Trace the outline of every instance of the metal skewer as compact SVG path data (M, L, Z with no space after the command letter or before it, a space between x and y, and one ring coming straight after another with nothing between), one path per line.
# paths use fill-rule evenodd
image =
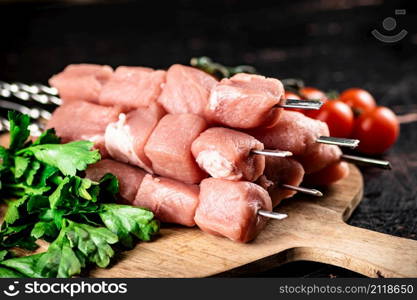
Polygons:
M0 84L0 96L4 98L10 98L14 97L19 99L23 101L32 101L37 102L41 104L49 104L60 105L62 104L62 100L58 97L53 95L37 93L32 93L25 90L21 90L17 89L12 85L5 86Z
M288 157L292 156L292 153L288 151L272 150L265 149L263 150L252 150L251 152L254 154L262 155L281 158ZM296 191L303 193L320 197L324 195L318 190L295 186L291 185L283 184L282 187Z
M20 82L8 83L0 80L0 94L4 97L9 97L5 95L9 94L8 93L20 99L25 100L31 100L43 103L44 104L52 103L58 105L62 103L61 99L57 97L58 93L57 89L55 88L40 84L33 84L31 85ZM319 100L306 100L290 99L286 99L285 104L281 105L277 105L277 107L288 108L294 108L310 110L316 110L320 109L323 104L323 102Z
M319 197L323 196L323 193L320 191L316 189L312 189L303 187L290 185L286 184L284 184L280 185L284 188L293 190L299 192L315 196Z
M44 104L62 105L62 100L57 96L58 92L55 88L40 84L33 84L31 85L19 82L11 83L0 81L0 97L9 98L15 97L23 101L33 101ZM41 117L47 120L51 119L51 113L47 110L36 108L30 108L20 104L0 99L0 107L11 110L15 110L28 115L33 119L38 119ZM361 164L374 166L386 169L392 169L389 161L375 159L350 155L342 155L341 159ZM360 141L355 139L350 139L321 136L315 142L352 148L356 148ZM293 108L314 109L319 109L323 103L317 100L307 100L287 99L286 104L281 107ZM253 150L252 153L263 155L277 157L287 157L293 154L287 151L271 150L265 149L263 150ZM30 125L31 135L38 136L41 132L43 126L37 122ZM301 187L288 186L287 188L314 195L321 195L320 191L314 191L310 189L306 189ZM8 121L3 118L0 122L0 131L8 130Z
M340 157L343 159L351 162L360 164L373 166L378 167L384 169L391 169L391 166L389 161L376 159L363 157L351 155L344 154Z
M255 154L268 156L275 157L280 157L280 158L292 156L293 155L292 152L287 151L273 150L263 149L265 150L251 150L252 153Z
M32 137L37 137L41 135L43 130L44 130L44 126L35 122L36 123L31 123L28 127L28 128ZM8 120L4 118L0 118L0 133L10 131L10 124Z
M41 109L35 108L30 108L13 102L2 100L0 98L0 107L5 109L18 111L18 112L29 115L32 119L36 119L43 118L48 120L51 118L51 114L49 111Z
M288 215L286 214L279 213L271 211L262 210L258 210L257 213L262 216L274 219L281 220L282 220L288 217Z
M316 142L326 144L341 146L342 147L355 148L358 146L360 141L356 139L339 138L333 137L324 136L320 136L320 137L316 139Z
M319 110L323 104L323 102L319 100L306 100L290 99L286 99L285 104L281 105L277 105L277 107L288 108L295 108L309 110Z
M33 94L45 94L53 96L58 96L58 91L55 87L51 87L37 83L33 84L27 84L19 82L9 83L2 81L0 81L0 87L6 89L10 90L11 92L24 91Z

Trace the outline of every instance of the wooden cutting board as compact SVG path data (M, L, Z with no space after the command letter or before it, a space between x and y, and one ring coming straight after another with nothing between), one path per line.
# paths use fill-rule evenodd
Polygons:
M339 266L372 277L417 277L417 241L392 236L347 225L345 222L362 199L363 193L363 177L356 167L350 166L351 172L349 177L329 187L322 198L309 197L305 196L287 200L278 207L277 211L288 213L289 217L282 221L270 220L266 228L252 243L244 244L235 243L226 239L206 234L195 228L163 227L159 238L153 242L140 244L133 250L122 253L118 262L109 269L96 269L91 272L92 277L188 277L231 276L262 271L289 262L303 260L321 262Z
M176 227L163 225L160 236L153 242L138 244L135 249L121 253L110 269L93 269L89 275L96 277L186 277L233 276L263 271L288 262L303 260L321 262L338 266L372 277L417 277L417 241L387 235L347 225L345 222L363 198L363 178L356 166L350 165L350 176L324 190L324 197L318 198L301 195L283 202L276 210L289 214L286 220L270 220L266 228L253 242L246 244L235 243L224 238L208 235L195 228Z

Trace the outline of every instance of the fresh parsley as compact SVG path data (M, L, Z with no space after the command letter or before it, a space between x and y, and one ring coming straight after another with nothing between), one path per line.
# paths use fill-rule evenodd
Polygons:
M115 249L134 247L136 240L149 241L159 230L159 224L151 211L126 205L113 204L119 189L118 179L110 173L97 182L83 177L83 172L88 166L100 160L100 152L92 149L93 143L86 141L78 141L65 144L61 144L53 129L47 130L33 142L29 141L29 117L12 111L9 115L10 129L10 144L8 149L0 146L0 201L5 203L7 207L3 222L0 226L0 277L69 277L80 274L88 265L107 267L115 253ZM19 257L15 252L15 247L33 251L38 247L36 243L39 238L50 243L46 252Z

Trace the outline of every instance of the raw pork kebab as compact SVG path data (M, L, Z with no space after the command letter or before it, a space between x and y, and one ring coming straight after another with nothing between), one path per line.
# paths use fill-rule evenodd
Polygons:
M258 210L269 211L283 199L294 195L295 191L287 189L284 185L299 186L303 179L318 185L330 184L348 175L347 164L340 161L341 150L336 146L317 143L318 136L329 136L327 125L296 112L286 111L277 106L283 103L283 87L279 80L256 75L238 74L229 79L218 81L211 76L195 68L175 64L166 71L137 67L120 67L113 71L109 66L89 65L70 65L50 80L50 84L57 89L64 103L53 114L47 126L54 129L64 142L85 139L93 142L104 158L111 157L119 163L108 158L87 169L87 176L95 180L107 173L114 173L120 179L120 196L126 202L151 209L161 221L189 226L197 225L206 232L225 236L236 241L246 242L254 238L266 224L266 218L258 214ZM264 145L271 149L290 151L294 156L281 158L258 155L253 151L264 150Z

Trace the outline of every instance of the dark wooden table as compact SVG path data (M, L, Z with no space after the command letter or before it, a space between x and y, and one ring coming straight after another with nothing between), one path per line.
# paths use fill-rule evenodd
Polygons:
M261 1L246 2L230 0L226 1L205 1L198 4L194 1L154 1L145 5L128 1L113 3L82 5L58 4L1 4L0 80L40 81L46 83L51 74L58 72L69 63L86 62L117 65L144 65L163 69L175 62L187 63L192 56L206 55L230 65L245 63L255 65L262 74L281 78L295 77L304 79L307 84L326 90L342 90L355 85L370 90L379 104L389 106L400 114L417 113L417 53L416 12L412 10L411 2L398 1L380 4L380 1L362 1L367 6L360 6L361 1L282 1L277 4L268 4ZM401 124L401 134L397 143L383 158L391 161L394 170L363 169L366 182L365 198L350 220L353 225L417 240L417 121ZM337 268L316 263L298 262L253 276L296 276L319 277L360 275ZM405 39L393 44L381 42L371 35L372 29L378 29L381 33L393 35L403 29L409 31ZM389 33L383 28L382 21L389 16L396 18L397 27ZM406 15L395 15L395 9L406 9Z

